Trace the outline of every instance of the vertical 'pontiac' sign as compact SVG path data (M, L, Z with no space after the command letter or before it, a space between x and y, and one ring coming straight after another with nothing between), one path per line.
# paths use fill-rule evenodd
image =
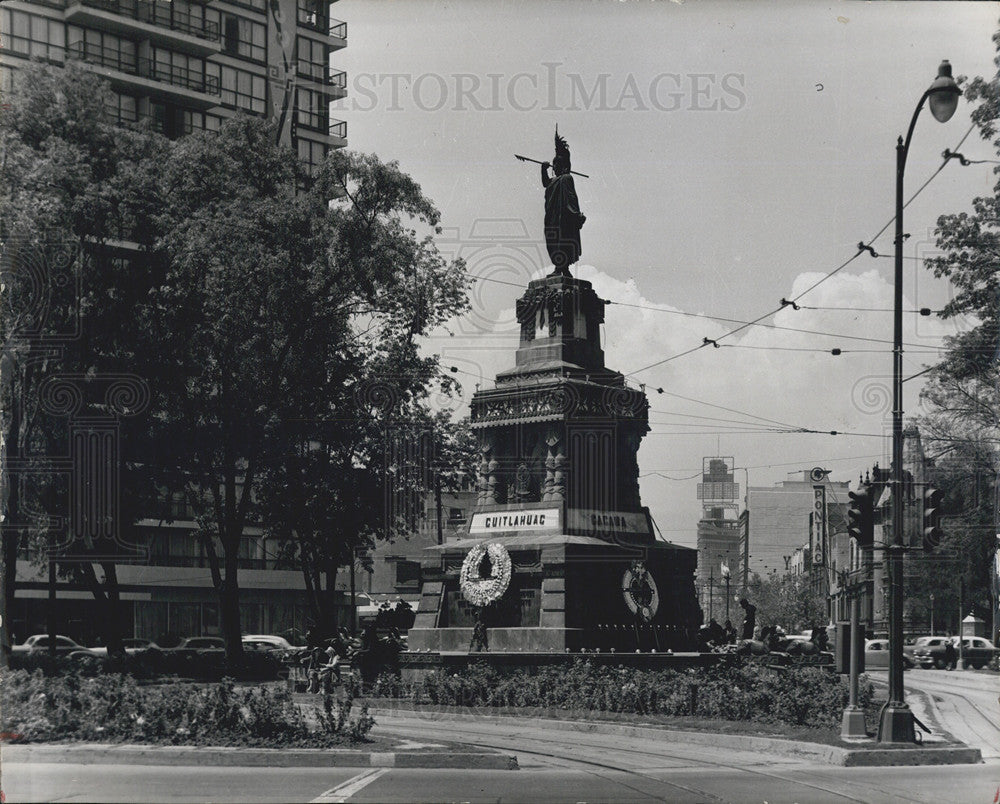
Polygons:
M814 499L812 516L813 530L813 545L812 566L817 567L825 566L826 562L825 556L826 550L826 488L817 484L814 488Z
M292 146L291 128L295 100L297 0L268 0L269 15L267 56L268 62L268 118L276 124L276 140L279 145Z

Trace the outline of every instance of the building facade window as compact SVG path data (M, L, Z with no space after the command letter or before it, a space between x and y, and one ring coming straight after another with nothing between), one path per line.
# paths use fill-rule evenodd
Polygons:
M67 29L67 49L70 56L92 63L130 73L135 73L137 65L137 49L134 41L112 34L92 29L86 29L71 25Z
M226 2L232 5L242 6L248 8L258 11L265 14L267 10L267 0L226 0Z
M131 95L112 92L110 97L107 102L106 107L109 113L118 123L123 124L137 123L138 119L138 114L137 99Z
M65 60L65 27L62 22L22 11L4 8L0 10L0 29L5 33L0 39L3 50L25 57L61 62Z
M297 71L299 75L321 83L326 83L329 72L329 47L323 43L301 36L297 38Z
M201 58L160 48L153 48L153 56L150 66L150 72L149 76L155 80L162 81L199 92L210 91L206 74L205 61Z
M304 25L313 29L324 32L329 23L328 4L327 0L298 0L298 20L299 24Z
M179 30L216 41L219 37L219 12L211 8L207 8L204 3L192 2L188 0L173 0L169 5L168 18L172 27Z
M297 142L297 151L300 159L304 165L309 176L315 175L317 169L325 157L326 153L326 148L323 143L311 141L300 137Z
M262 24L246 18L230 14L224 14L222 20L224 54L261 62L266 62L266 27Z
M329 123L328 101L323 93L299 87L297 91L297 121L300 126L326 133Z
M221 104L228 107L242 109L258 114L264 114L266 109L266 83L265 78L247 71L223 65L211 64L210 69L217 72L219 80Z

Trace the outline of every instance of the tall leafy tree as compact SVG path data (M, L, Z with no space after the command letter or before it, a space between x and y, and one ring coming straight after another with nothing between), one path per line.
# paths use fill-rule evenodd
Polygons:
M160 430L158 463L176 469L171 482L184 489L200 514L199 531L220 602L221 623L230 662L240 656L239 549L246 526L259 518L258 503L266 500L286 515L275 532L316 535L336 530L357 539L376 518L364 492L373 466L381 459L369 434L383 420L406 419L440 381L436 360L420 354L418 337L465 307L465 278L461 264L446 264L430 239L439 214L409 176L372 156L333 153L316 180L306 183L294 154L273 144L272 132L264 121L237 116L214 134L192 135L176 143L164 166L157 243L168 262L163 284L152 289L142 311L147 335L144 368L153 379L156 418ZM352 501L333 515L320 498L326 495ZM342 556L318 555L313 563L323 571Z
M167 147L164 140L151 132L121 129L107 113L110 91L100 78L71 64L64 69L32 64L15 73L15 87L0 113L0 239L2 243L3 306L0 321L0 485L3 520L3 615L7 625L16 587L17 549L48 515L66 514L65 490L44 469L45 458L65 453L66 422L45 414L40 405L41 384L58 373L94 378L123 370L128 365L132 338L130 306L142 284L104 246L112 238L129 237L149 219L141 178ZM109 556L118 550L117 544L75 543L61 554L61 571L88 585L104 608L101 620L109 649L121 648L117 622L117 586L114 561L89 561L87 556ZM126 505L119 526L125 533L134 513ZM101 404L86 400L84 412L101 412ZM129 486L136 477L122 466L122 483ZM141 493L122 494L125 501L138 501ZM3 629L4 648L9 646L9 629ZM42 548L63 540L53 536Z
M811 575L773 574L763 577L754 572L748 587L750 601L757 606L756 622L758 626L781 626L790 634L810 629L813 624L825 625L828 618L825 590L821 584L815 583ZM734 618L743 616L742 609L736 606Z
M937 221L936 236L942 255L929 260L927 266L938 277L946 277L954 288L953 298L939 314L945 319L963 315L973 324L960 334L948 339L945 358L931 370L922 395L929 412L920 421L927 450L937 460L936 481L946 493L945 547L956 551L959 573L967 582L966 605L979 605L983 614L989 597L991 557L995 548L994 502L1000 463L1000 243L1000 180L991 194L972 199L972 211L942 215ZM973 78L964 90L965 99L976 106L971 115L980 135L1000 155L998 124L1000 117L1000 72L989 79ZM929 604L929 590L935 592L936 611L957 611L957 586L955 579L934 571L927 561L923 604ZM986 170L984 166L969 164L964 170ZM992 37L1000 53L1000 31ZM1000 168L993 168L999 180ZM1000 54L995 61L1000 69Z

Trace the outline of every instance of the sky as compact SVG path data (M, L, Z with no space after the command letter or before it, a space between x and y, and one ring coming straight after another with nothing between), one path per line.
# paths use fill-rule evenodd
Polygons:
M529 279L549 272L542 229L543 199L538 167L515 160L514 153L551 161L555 125L571 149L581 210L587 215L576 276L589 280L609 304L602 335L607 365L647 388L651 429L639 451L641 495L666 539L693 548L701 509L695 495L704 456L732 456L740 485L769 486L817 466L830 470L830 479L851 481L877 461L886 467L891 446L892 226L894 207L895 144L943 58L951 60L956 76L992 76L1000 3L725 2L340 0L332 13L349 24L348 47L333 56L333 65L348 72L348 97L334 105L333 116L347 121L350 148L398 161L442 211L441 252L465 259L473 282L471 313L424 342L463 383L462 411L478 383L487 388L497 372L511 367L518 338L513 305ZM953 159L906 209L904 310L941 307L949 297L949 284L926 271L921 260L935 253L933 231L938 215L970 210L972 198L992 192L994 164L961 166ZM973 159L997 158L970 127L970 105L963 100L951 121L940 125L926 109L917 122L906 171L907 197L937 171L946 147ZM905 313L904 375L915 374L937 361L942 338L970 324ZM781 298L798 298L799 309L786 308L721 341L721 348L698 345L779 308ZM904 411L919 416L920 378L905 384ZM879 258L864 253L814 287L858 252L857 242L871 243ZM799 427L828 434L775 432Z

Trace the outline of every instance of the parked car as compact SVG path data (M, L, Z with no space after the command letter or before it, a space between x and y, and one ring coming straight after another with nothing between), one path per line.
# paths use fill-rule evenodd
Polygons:
M273 650L284 651L297 651L298 649L290 643L283 637L271 635L246 635L241 638L244 649L269 651Z
M922 645L914 645L913 658L921 667L943 669L948 665L945 656L946 645L950 642L956 649L956 659L958 655L958 637L926 637Z
M976 669L980 669L988 665L997 654L997 648L988 640L981 637L964 637L962 641L962 650L966 666Z
M123 642L126 652L131 655L146 650L163 650L154 641L140 638L124 638Z
M864 656L865 664L865 669L888 668L890 662L889 655L889 643L887 639L873 639L865 641L865 652ZM904 646L903 661L903 665L904 669L912 669L915 665L913 658L907 655Z
M218 637L190 637L181 641L176 648L172 649L174 653L189 652L193 652L207 650L225 650L225 643L223 639Z
M919 637L909 642L909 644L904 643L903 650L905 656L909 657L914 666L919 668L921 665L914 655L915 651L919 648L925 647L933 640L945 640L949 638L944 635L929 635ZM938 643L934 643L943 645L943 642Z
M160 647L150 640L138 638L124 638L122 641L126 654L131 656L144 651L152 649L160 650ZM106 646L99 646L97 647L89 647L69 654L71 658L82 658L86 656L95 656L101 658L108 656L108 650Z
M49 649L49 636L45 634L37 634L28 637L23 644L12 646L12 653L29 654L36 654L47 653ZM85 647L80 645L70 638L62 635L56 635L56 654L65 656L76 651L86 651Z

